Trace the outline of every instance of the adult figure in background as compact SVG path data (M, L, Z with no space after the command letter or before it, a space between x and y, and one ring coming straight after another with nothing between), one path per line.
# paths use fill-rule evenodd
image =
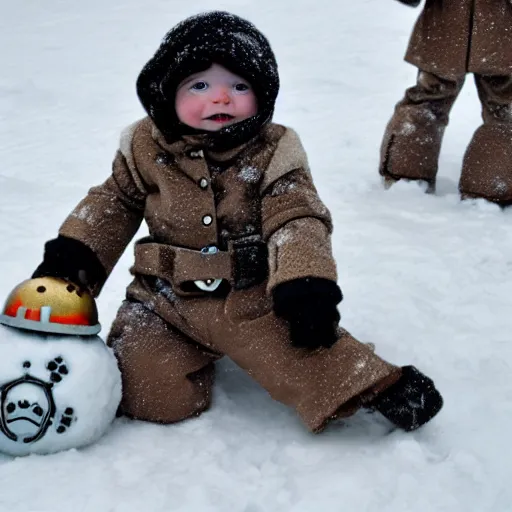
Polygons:
M434 192L441 142L451 109L462 87L467 73L473 73L482 108L483 123L475 132L464 156L459 185L461 198L484 198L504 206L512 203L512 0L427 0L415 25L404 60L418 67L417 83L406 91L403 99L396 105L394 113L386 128L382 143L379 171L388 187L399 179L422 180L428 183L427 191ZM418 7L420 0L399 0L405 4Z

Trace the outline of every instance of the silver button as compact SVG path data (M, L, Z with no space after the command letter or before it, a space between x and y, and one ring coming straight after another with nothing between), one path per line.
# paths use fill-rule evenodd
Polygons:
M202 219L203 224L207 226L211 224L213 220L212 216L208 215L204 215Z
M158 164L167 165L171 163L171 160L170 155L169 155L165 153L160 153L156 155L155 160Z
M205 189L208 187L208 180L205 178L201 178L199 182L199 184L200 188Z

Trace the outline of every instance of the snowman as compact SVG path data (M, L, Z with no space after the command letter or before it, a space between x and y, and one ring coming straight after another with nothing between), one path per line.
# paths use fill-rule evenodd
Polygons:
M97 334L101 329L94 300L88 292L64 280L48 277L26 280L15 288L9 296L0 316L0 358L0 451L12 455L45 454L87 445L99 439L108 429L115 416L121 397L121 378L115 357Z

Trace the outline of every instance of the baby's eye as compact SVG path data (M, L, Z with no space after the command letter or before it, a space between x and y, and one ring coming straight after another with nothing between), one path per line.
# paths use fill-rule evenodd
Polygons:
M201 91L205 90L208 88L208 84L206 82L202 81L197 81L199 82L194 83L191 88L192 90Z
M243 83L237 83L236 85L235 83L234 89L239 92L244 92L249 90L249 86L247 84Z

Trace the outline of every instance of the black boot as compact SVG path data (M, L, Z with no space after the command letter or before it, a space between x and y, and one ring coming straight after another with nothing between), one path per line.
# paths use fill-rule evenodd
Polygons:
M429 421L439 412L443 404L443 399L435 387L433 381L413 366L404 366L402 370L402 375L399 380L381 393L373 400L367 406L379 412L398 427L406 431L413 431Z

